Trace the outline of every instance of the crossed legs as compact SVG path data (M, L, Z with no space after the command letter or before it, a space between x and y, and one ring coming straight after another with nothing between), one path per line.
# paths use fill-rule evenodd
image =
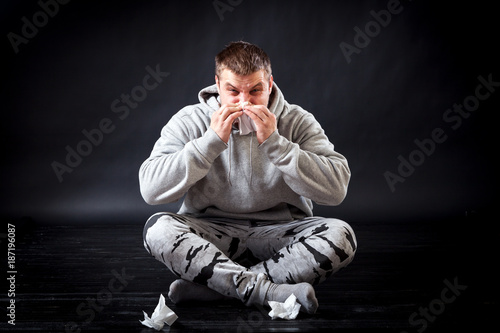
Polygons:
M318 305L312 286L322 282L333 273L350 263L356 250L356 240L353 232L349 225L340 220L315 217L289 222L259 226L252 226L211 219L198 219L193 217L169 213L157 213L150 218L144 228L144 244L149 253L162 262L179 278L170 287L169 297L175 303L187 300L215 300L229 297L239 299L247 305L265 305L269 301L284 301L291 293L295 294L304 311L314 313Z

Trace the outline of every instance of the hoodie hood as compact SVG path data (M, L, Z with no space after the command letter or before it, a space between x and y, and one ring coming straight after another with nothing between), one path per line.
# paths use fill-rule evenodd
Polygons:
M199 101L207 108L211 110L210 115L216 111L220 108L220 99L216 83L201 90L198 95ZM277 119L278 119L283 111L286 102L282 93L274 81L267 108L268 107L269 111L275 114Z

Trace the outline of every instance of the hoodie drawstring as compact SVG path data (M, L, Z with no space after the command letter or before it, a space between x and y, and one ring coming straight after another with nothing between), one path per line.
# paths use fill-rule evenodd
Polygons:
M254 136L254 132L252 130L251 134L250 147L250 180L250 186L252 183L253 169L252 156L253 140Z
M228 150L229 158L228 156L229 161L229 165L228 174L227 176L229 185L232 186L231 179L231 171L232 157L231 148L232 150L231 143L232 139L232 135L230 135L230 137L228 141Z

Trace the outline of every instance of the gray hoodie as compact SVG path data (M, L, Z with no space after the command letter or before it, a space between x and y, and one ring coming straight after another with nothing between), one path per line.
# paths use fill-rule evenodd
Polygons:
M296 105L289 104L274 82L268 108L277 117L277 129L266 141L259 145L254 134L240 135L235 124L228 144L224 143L210 127L211 114L220 108L216 84L200 90L199 97L200 103L184 107L164 126L150 156L140 167L139 176L141 194L148 204L165 204L185 198L178 213L200 216L265 221L287 221L313 215L312 201L322 205L339 205L345 198L350 177L350 172L346 158L335 151L334 147L313 115Z

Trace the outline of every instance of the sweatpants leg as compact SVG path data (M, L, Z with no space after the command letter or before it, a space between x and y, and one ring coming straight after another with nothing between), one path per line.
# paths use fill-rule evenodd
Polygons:
M264 226L255 228L251 238L247 241L247 245L255 256L264 260L251 268L253 272L264 272L272 282L280 284L285 283L291 284L305 282L315 285L324 281L331 275L349 264L353 259L357 246L355 235L351 227L344 221L337 219L317 217L310 217L284 224Z
M251 224L245 225L217 222L169 213L157 213L150 218L144 227L144 246L158 260L164 263L174 274L183 279L207 286L223 295L238 298L248 305L255 304L257 300L263 300L266 290L260 286L268 285L268 281L280 284L291 284L306 282L314 285L322 282L331 275L351 262L356 250L356 239L353 231L347 223L338 219L311 217L289 222L259 226ZM255 265L247 268L240 264L242 258L251 258Z
M233 261L228 256L228 252L234 252L233 256L238 254L233 250L239 248L228 233L233 228L232 233L238 233L238 227L226 226L222 228L216 224L180 215L168 213L159 213L152 216L146 223L143 236L146 249L158 260L164 263L174 274L183 279L207 286L223 295L236 298L248 305L255 304L258 299L263 300L266 291L259 287L267 278L264 274L255 273Z

